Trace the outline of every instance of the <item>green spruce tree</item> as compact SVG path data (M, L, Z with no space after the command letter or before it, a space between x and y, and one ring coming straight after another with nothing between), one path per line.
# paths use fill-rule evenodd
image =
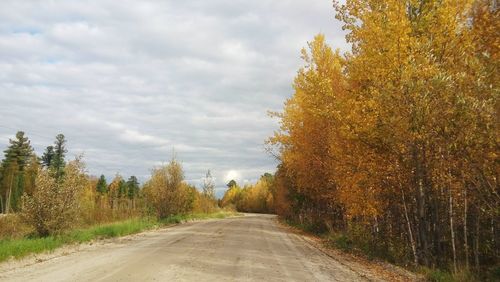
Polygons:
M123 198L127 196L128 193L127 189L128 191L127 183L122 179L119 184L118 196L119 198Z
M101 175L98 181L96 186L96 190L98 193L103 194L107 193L107 184L106 179L104 175Z
M4 152L5 156L0 167L0 193L2 196L3 201L2 206L3 212L17 211L18 209L20 199L25 187L25 168L29 162L30 158L33 154L33 149L30 144L29 140L22 131L17 132L14 140L10 139L9 141L10 145Z
M51 161L51 168L56 178L56 179L60 179L64 173L65 161L65 154L67 153L65 136L62 134L57 134L54 149L54 153L53 157Z
M133 199L133 198L137 197L137 196L139 192L139 184L137 178L134 176L130 176L127 182L128 195L129 199Z
M55 153L54 150L54 146L47 146L46 150L45 151L42 156L42 163L44 167L51 167L52 161L54 157Z

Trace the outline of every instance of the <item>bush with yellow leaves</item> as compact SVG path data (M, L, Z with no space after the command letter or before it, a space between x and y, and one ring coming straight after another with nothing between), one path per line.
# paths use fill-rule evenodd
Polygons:
M33 227L36 232L39 236L47 236L53 234L59 233L69 228L75 223L78 216L80 194L86 186L88 179L84 173L84 165L79 158L66 165L64 175L58 180L52 176L50 172L45 169L41 169L38 174L35 183L35 190L32 195L23 194L23 203L21 217L25 223Z

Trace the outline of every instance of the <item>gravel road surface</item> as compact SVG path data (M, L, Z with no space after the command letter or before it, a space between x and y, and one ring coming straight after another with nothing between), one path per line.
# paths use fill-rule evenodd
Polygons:
M108 243L97 243L92 246L69 254L65 253L45 260L22 265L0 265L0 281L363 281L365 278L308 243L299 236L279 226L274 215L248 215L224 219L194 222L149 232Z

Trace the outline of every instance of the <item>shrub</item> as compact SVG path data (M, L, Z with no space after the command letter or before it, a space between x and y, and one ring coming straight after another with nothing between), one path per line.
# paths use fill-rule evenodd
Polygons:
M63 231L69 228L77 219L79 204L78 198L80 193L86 185L87 179L83 172L84 164L77 159L66 166L64 175L58 180L46 169L40 170L35 182L35 190L32 195L23 194L23 204L21 216L24 222L33 227L37 234L43 237Z
M180 163L174 159L167 165L153 170L151 178L144 186L144 192L153 210L156 214L157 218L162 219L172 215L185 213L193 209L194 197L194 193L196 189L191 187L183 182L184 176L182 168Z

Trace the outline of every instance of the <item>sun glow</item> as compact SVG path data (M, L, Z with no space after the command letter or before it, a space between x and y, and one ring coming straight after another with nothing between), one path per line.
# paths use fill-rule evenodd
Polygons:
M229 182L231 180L235 180L235 181L240 178L238 177L240 176L238 171L234 170L229 170L226 174L225 178L224 178L226 182Z

